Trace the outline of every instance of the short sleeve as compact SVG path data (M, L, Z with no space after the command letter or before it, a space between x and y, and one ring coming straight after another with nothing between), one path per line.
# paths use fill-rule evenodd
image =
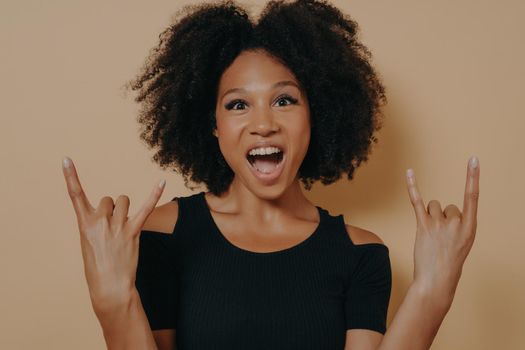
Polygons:
M385 245L377 243L358 245L353 247L356 258L356 262L347 287L345 298L346 329L365 329L374 330L384 334L386 331L386 322L388 307L391 291L392 280L391 267L388 248Z
M140 296L141 301L152 330L165 329L176 329L176 324L178 289L172 235L153 231L146 231L142 230L140 236L138 263L136 277L136 287Z

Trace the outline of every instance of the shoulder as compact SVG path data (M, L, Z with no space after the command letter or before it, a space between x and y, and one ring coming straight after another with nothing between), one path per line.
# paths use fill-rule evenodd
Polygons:
M171 234L173 231L178 218L178 204L177 200L172 200L172 201L165 203L154 208L146 220L143 226L142 230L153 231L169 234Z
M350 239L355 245L364 244L375 243L384 244L381 238L376 234L370 231L352 225L346 224L346 230L348 235Z

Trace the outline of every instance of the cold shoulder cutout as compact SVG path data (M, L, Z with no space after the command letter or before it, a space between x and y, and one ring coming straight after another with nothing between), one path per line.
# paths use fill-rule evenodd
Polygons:
M372 232L358 227L353 225L345 224L345 227L349 237L353 244L357 245L372 244L380 244L385 245L382 239L376 234Z
M169 202L155 208L146 221L141 231L139 241L139 253L135 284L140 296L142 304L152 330L175 329L175 318L177 311L178 286L177 275L177 264L175 260L174 250L175 244L173 237L179 217L177 196Z
M154 208L154 209L145 222L142 229L144 231L163 233L170 234L174 232L176 223L178 219L179 214L178 201L176 196L169 202L163 204Z

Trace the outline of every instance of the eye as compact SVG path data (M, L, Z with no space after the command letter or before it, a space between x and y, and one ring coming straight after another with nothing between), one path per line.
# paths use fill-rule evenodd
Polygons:
M278 106L285 106L293 104L297 104L298 100L288 95L282 95L284 96L280 96L277 101ZM285 102L285 104L281 103L284 102Z
M245 108L235 108L235 107L240 105L245 107L246 105L245 101L239 99L235 99L226 104L225 107L228 110L241 110Z

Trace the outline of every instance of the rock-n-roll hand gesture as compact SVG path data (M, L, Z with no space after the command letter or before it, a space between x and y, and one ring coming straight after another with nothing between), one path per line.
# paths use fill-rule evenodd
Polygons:
M138 262L138 253L140 232L147 218L156 206L165 186L164 180L154 187L149 197L135 215L127 217L130 203L128 196L120 195L114 204L112 197L106 196L102 198L97 208L93 208L81 186L74 164L69 157L64 157L62 166L68 192L77 218L85 275L95 313L110 311L125 304L135 287L136 270Z
M447 205L443 211L438 200L430 200L427 209L417 187L413 169L407 169L407 181L409 197L415 212L417 223L416 236L414 250L414 284L428 295L433 295L434 300L445 307L449 307L451 303L460 278L464 262L472 247L475 237L477 225L477 212L479 193L479 180L480 170L478 158L474 156L468 161L466 182L462 212L453 204Z

